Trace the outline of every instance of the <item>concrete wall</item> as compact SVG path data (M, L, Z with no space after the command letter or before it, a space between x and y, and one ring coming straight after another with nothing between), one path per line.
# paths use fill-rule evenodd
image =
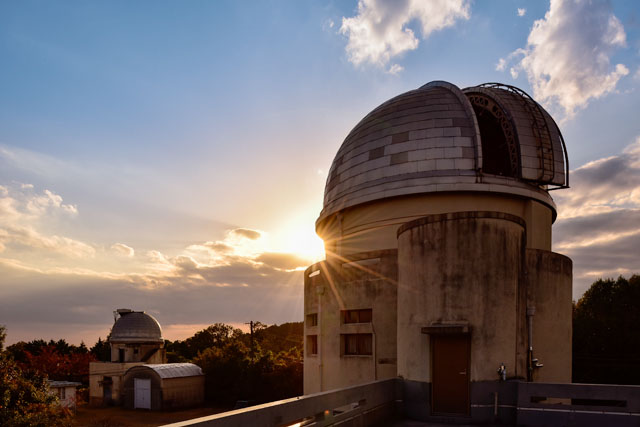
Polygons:
M121 396L122 390L121 385L123 376L128 369L132 367L142 365L142 362L126 363L91 362L89 368L90 373L89 378L89 384L90 404L94 406L100 406L106 404L121 404ZM110 377L112 382L111 386L112 402L106 402L103 400L104 394L104 389L102 383L105 377Z
M163 410L197 406L204 403L205 389L205 376L199 376L176 378L167 378L162 380L162 402Z
M549 205L529 198L478 192L443 192L424 195L406 196L381 200L347 209L317 224L318 235L324 239L328 257L334 254L342 256L373 250L397 248L397 230L402 224L428 215L468 211L496 211L517 216L525 220L527 232L527 247L547 250L551 250L551 226L555 216L555 208L549 197Z
M305 321L305 343L304 390L305 394L358 384L379 379L396 377L396 289L397 283L396 250L388 251L372 251L341 259L333 257L328 261L316 264L305 271L305 320L310 314L318 313L318 326L311 326ZM354 333L371 334L372 338L373 350L371 355L345 355L341 335ZM347 324L342 322L341 310L372 309L372 322ZM316 355L309 355L308 335L317 335L318 351Z
M77 401L76 396L76 390L77 386L50 386L50 394L58 397L60 406L67 408L75 412L76 408Z
M534 373L535 381L569 381L571 369L571 264L569 259L551 252L551 228L555 215L555 205L547 194L547 202L525 195L472 191L442 192L386 198L344 209L319 221L316 226L318 233L324 240L328 260L310 267L305 273L305 316L318 312L318 325L312 326L305 322L305 347L309 345L308 336L317 336L318 353L312 356L305 348L304 391L310 393L399 375L412 380L430 382L430 358L429 335L421 333L420 328L436 322L465 323L471 326L471 381L494 381L499 363L506 363L508 377L527 378L527 307L536 307L537 313L534 318L534 355L546 366ZM375 333L377 356L343 356L340 335L347 333ZM340 310L375 307L372 324L346 326L340 322ZM391 255L381 264L389 273L357 277L348 271L376 270L377 253L398 253L395 260ZM449 216L449 224L422 224L418 230L408 231L405 224L440 215ZM479 218L486 212L490 212L487 218Z
M120 350L124 350L124 362L144 362L150 364L159 364L166 363L166 357L163 343L129 343L111 342L111 361L119 363L120 362L119 358Z
M572 367L572 261L568 257L548 251L529 249L526 252L526 286L529 290L528 301L528 307L535 307L535 313L533 317L533 354L545 367L535 370L533 381L544 382L571 383Z
M471 332L470 381L497 380L496 370L502 362L506 364L509 375L524 376L525 372L514 372L518 350L516 345L520 267L525 240L524 223L520 218L496 212L474 212L429 216L405 225L399 232L398 243L399 274L398 285L398 375L408 380L431 382L431 356L429 336L420 332L422 328L437 324L456 324L469 325Z

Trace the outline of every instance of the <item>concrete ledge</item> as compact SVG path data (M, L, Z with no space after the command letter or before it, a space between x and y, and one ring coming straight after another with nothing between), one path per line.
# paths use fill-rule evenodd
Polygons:
M419 226L439 222L470 219L497 219L509 221L516 223L524 228L526 225L525 221L521 218L507 213L490 211L467 211L465 212L456 212L450 213L429 215L406 223L398 228L397 235L399 236L406 231Z

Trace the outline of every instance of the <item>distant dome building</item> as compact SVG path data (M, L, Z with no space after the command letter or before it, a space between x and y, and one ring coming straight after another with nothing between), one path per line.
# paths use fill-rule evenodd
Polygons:
M142 311L137 312L129 309L117 309L116 314L117 318L112 328L109 340L111 347L111 362L131 362L148 361L155 353L159 353L156 361L149 363L163 363L164 357L164 342L161 327L157 320L152 316Z
M117 309L114 313L114 321L108 341L111 349L111 362L91 362L90 367L90 403L94 405L102 405L121 404L123 391L123 377L130 368L141 365L166 364L166 352L160 324L153 316L142 311L134 311L130 309Z
M496 83L462 89L438 80L398 96L380 105L359 122L344 140L329 171L322 209L315 228L325 243L326 260L309 267L305 273L305 343L304 388L306 394L399 375L414 383L423 395L418 399L428 413L469 415L472 405L484 403L498 387L498 369L505 366L504 377L532 381L571 382L571 259L551 251L551 228L557 214L550 190L569 187L568 159L563 138L552 117L521 89Z

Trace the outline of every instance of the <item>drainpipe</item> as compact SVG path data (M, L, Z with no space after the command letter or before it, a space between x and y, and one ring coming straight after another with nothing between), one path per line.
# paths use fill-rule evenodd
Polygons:
M323 342L324 340L322 326L323 326L322 309L322 297L324 293L324 287L321 286L316 288L316 292L318 296L318 337L317 341L318 345L318 353L319 363L318 367L320 391L323 391L323 361L324 363L323 354Z
M528 340L527 363L527 381L532 383L533 379L534 362L533 357L533 317L535 314L535 307L527 307L528 334Z
M371 323L372 337L372 344L373 362L374 380L377 380L377 346L376 335L373 320L373 318Z

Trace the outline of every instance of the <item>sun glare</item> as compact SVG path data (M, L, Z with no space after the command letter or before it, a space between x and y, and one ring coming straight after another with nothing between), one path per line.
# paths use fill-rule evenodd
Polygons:
M270 244L276 251L295 254L312 262L316 262L324 259L324 243L316 234L313 226L316 214L315 210L312 214L308 215L299 214L291 218L275 231L270 234Z

